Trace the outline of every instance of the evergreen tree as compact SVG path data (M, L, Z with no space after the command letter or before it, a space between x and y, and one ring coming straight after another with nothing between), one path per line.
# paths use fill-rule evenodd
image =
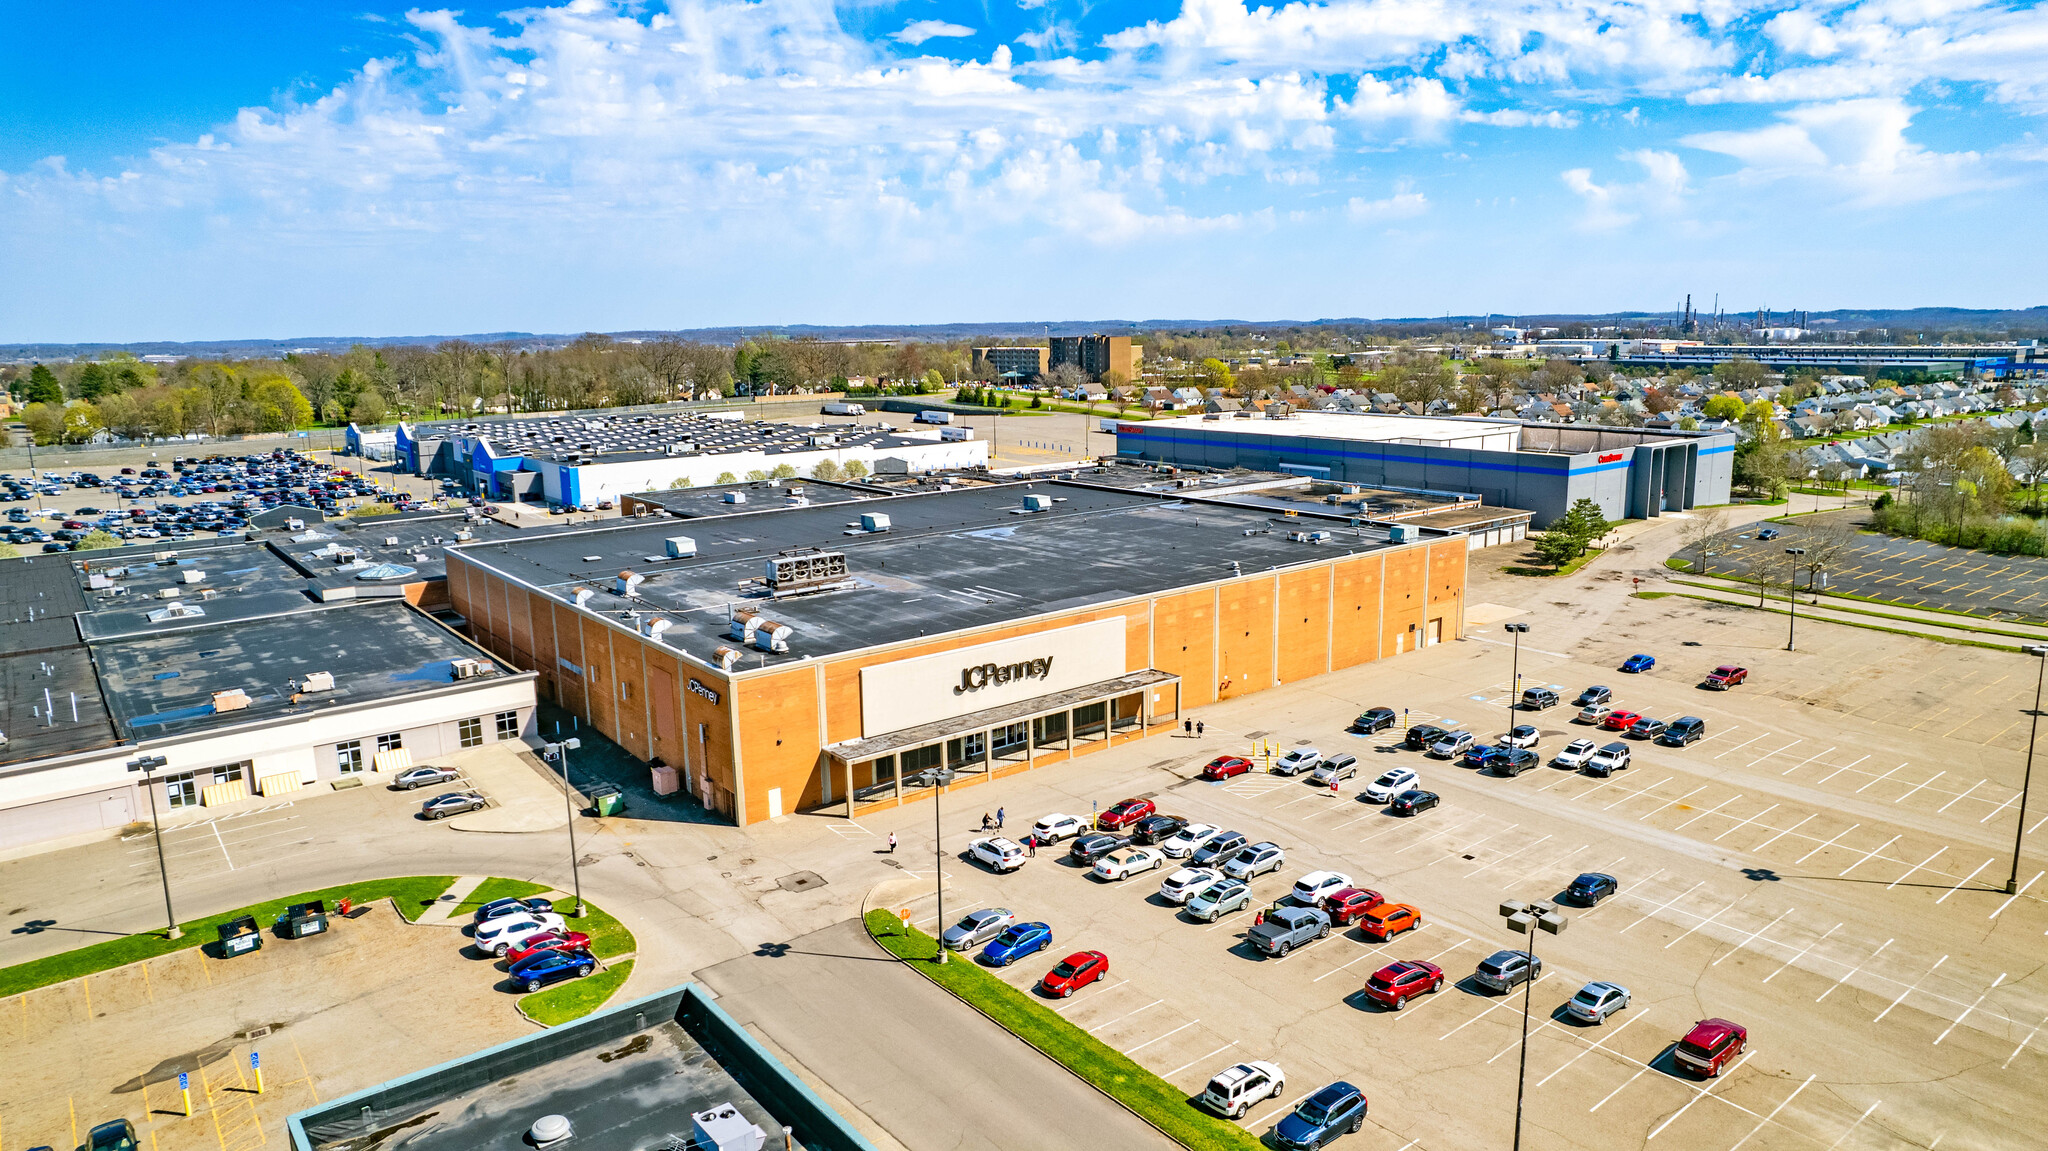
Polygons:
M107 370L98 362L90 362L85 365L77 380L77 393L82 398L93 401L99 400L109 392L112 387Z
M25 397L25 403L41 403L61 405L65 399L62 388L55 376L46 365L37 364L32 367Z
M1595 500L1582 497L1574 502L1560 522L1564 529L1579 541L1578 554L1583 555L1592 542L1606 535L1612 526ZM1551 530L1555 531L1561 525L1554 525Z

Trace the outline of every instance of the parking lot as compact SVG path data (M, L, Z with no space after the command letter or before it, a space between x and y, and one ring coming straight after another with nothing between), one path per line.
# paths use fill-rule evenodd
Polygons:
M1827 591L1958 613L2048 622L2048 557L2000 555L1917 540L1859 533L1827 573ZM1868 520L1868 513L1858 508L1768 525L1780 533L1776 540L1756 540L1757 524L1726 534L1710 568L1717 574L1749 574L1754 563L1762 563L1774 581L1786 579L1786 548L1809 542L1816 527L1853 531ZM1803 589L1810 576L1801 571L1796 580Z
M1487 995L1465 979L1487 954L1515 945L1494 910L1500 899L1553 899L1581 871L1613 873L1622 890L1593 909L1565 908L1566 931L1539 939L1528 1061L1528 1122L1551 1146L1708 1148L2011 1147L2032 1141L2048 1052L2048 992L2036 970L2048 913L2038 864L2020 874L2021 895L2004 896L2033 666L2020 658L1829 627L1812 629L1797 653L1783 653L1780 620L1681 600L1631 601L1585 641L1549 649L1539 626L1521 649L1522 684L1562 683L1567 703L1520 719L1540 727L1544 760L1581 734L1568 701L1590 683L1613 687L1617 705L1665 718L1692 713L1708 720L1707 738L1682 750L1634 741L1634 766L1605 780L1547 767L1507 780L1392 748L1399 732L1346 736L1343 724L1368 705L1407 709L1409 722L1455 722L1486 740L1508 726L1510 652L1495 627L1388 669L1367 668L1209 710L1208 740L1153 741L1126 754L1162 761L1151 796L1163 811L1281 843L1287 866L1253 881L1253 906L1214 924L1195 923L1155 893L1175 866L1106 884L1049 848L1015 874L995 876L960 855L948 862L947 922L978 906L1001 906L1053 926L1054 945L1002 973L1027 988L1062 956L1085 947L1111 956L1110 974L1054 1009L1194 1095L1220 1068L1249 1057L1280 1063L1288 1089L1243 1120L1262 1133L1298 1098L1339 1077L1364 1087L1372 1106L1361 1148L1458 1147L1505 1142L1513 1123L1522 995ZM1325 868L1423 910L1424 927L1384 945L1344 930L1278 959L1260 958L1243 940L1256 912L1281 898L1298 875ZM1362 774L1333 795L1302 780L1256 773L1215 784L1191 778L1210 757L1264 742L1359 754ZM1750 1050L1719 1079L1692 1079L1673 1068L1670 1049L1695 1021L1712 1015L1747 1025ZM1363 998L1364 979L1394 959L1436 962L1451 982L1394 1013ZM1445 805L1406 820L1358 799L1358 785L1393 763L1414 767ZM1580 986L1596 978L1629 987L1633 1003L1600 1027L1569 1022L1559 1009ZM1726 693L1698 689L1702 674L1722 661L1750 666L1751 682ZM1077 775L1061 810L1085 816L1126 796L1091 792ZM1659 655L1660 668L1638 677L1612 670L1636 650ZM1019 836L1044 811L1009 808L1008 833ZM941 926L930 898L910 909L927 930Z

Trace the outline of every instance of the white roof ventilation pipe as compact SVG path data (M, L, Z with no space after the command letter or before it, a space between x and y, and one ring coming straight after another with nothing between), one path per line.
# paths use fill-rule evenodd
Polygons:
M573 605L578 608L585 608L594 593L591 589L579 587L572 590L571 594Z
M784 623L763 618L756 620L751 641L754 647L765 652L786 653L788 649L787 639L792 633L791 627Z
M615 580L613 593L623 598L637 598L637 588L645 580L645 576L631 571L621 571Z
M749 609L741 609L734 614L729 624L728 634L730 638L749 644L753 643L756 629L761 619L760 614Z
M670 629L674 625L671 620L660 617L651 617L643 623L643 634L659 642L664 632Z
M736 666L743 656L743 651L727 646L720 646L715 649L714 656L722 670L729 672Z

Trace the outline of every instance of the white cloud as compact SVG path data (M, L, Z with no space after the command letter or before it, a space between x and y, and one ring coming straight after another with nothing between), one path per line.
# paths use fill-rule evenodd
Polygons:
M1369 201L1359 197L1349 198L1345 210L1347 218L1356 223L1368 223L1411 218L1425 214L1429 209L1429 202L1425 194L1414 190L1405 183L1397 184L1393 194L1385 198Z
M1877 206L1915 203L1990 186L1996 182L1977 152L1935 153L1906 138L1906 132L1918 110L1897 99L1884 96L1807 106L1780 113L1778 123L1752 130L1699 133L1683 138L1687 146L1728 155L1743 164L1735 180L1751 185L1790 180L1848 196L1854 204Z
M899 42L911 45L919 45L930 39L967 37L975 34L976 30L970 27L939 20L926 19L911 22L891 37Z
M1503 109L1490 112L1464 111L1459 117L1462 122L1509 128L1538 127L1569 129L1578 127L1581 119L1575 114L1553 110L1541 113L1533 113L1518 109Z
M1690 177L1680 158L1669 151L1642 149L1623 153L1622 157L1643 169L1644 179L1634 183L1612 183L1604 185L1595 182L1590 168L1574 168L1560 174L1567 187L1582 198L1584 212L1580 227L1593 231L1615 230L1638 220L1643 214L1674 215L1682 210L1689 191Z

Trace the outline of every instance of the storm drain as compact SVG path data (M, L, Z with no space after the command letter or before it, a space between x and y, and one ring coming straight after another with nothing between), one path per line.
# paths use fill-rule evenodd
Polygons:
M779 887L788 891L802 891L824 886L828 881L813 871L800 871L780 878L776 881Z

